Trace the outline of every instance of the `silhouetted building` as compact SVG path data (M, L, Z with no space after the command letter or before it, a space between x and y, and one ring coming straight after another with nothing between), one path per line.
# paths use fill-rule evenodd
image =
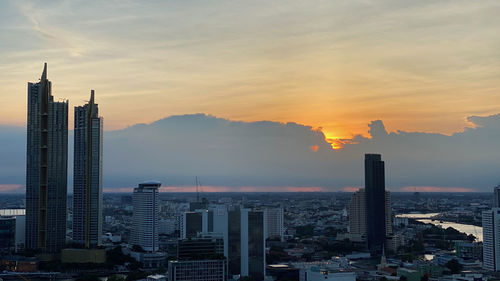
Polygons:
M215 237L200 237L185 239L179 239L177 247L177 260L198 260L220 258L224 257L224 242L222 237Z
M500 208L500 185L499 185L494 188L494 198L493 207L496 208Z
M158 251L159 245L159 234L158 223L159 219L158 194L158 189L161 185L161 182L152 181L139 184L139 186L133 190L133 212L130 244L140 246L144 250L148 252L154 252Z
M370 251L380 253L385 242L386 234L386 206L385 179L384 163L381 159L381 155L377 154L365 154L365 182L367 225L367 245Z
M46 63L39 83L28 83L27 130L26 209L26 248L39 252L52 253L57 253L64 247L66 239L67 164L68 148L68 101L55 102L51 92L51 83L47 78L47 65Z
M87 248L94 248L101 244L102 228L102 162L103 148L102 144L103 130L103 120L98 114L98 106L94 101L94 91L92 89L90 99L87 105L75 107L74 122L74 151L73 200L73 242L84 245Z
M16 243L16 217L0 217L0 256L10 254L15 251Z
M181 224L181 238L190 238L197 237L198 233L203 231L203 218L204 212L198 211L200 212L185 212L183 215Z

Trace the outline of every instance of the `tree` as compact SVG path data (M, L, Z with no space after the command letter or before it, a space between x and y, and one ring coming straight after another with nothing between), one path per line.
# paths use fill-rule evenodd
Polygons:
M138 271L134 271L129 274L125 280L128 281L132 281L142 279L147 277L148 275L147 273Z
M444 265L453 273L451 274L456 274L460 272L463 266L455 259L453 259L449 261Z

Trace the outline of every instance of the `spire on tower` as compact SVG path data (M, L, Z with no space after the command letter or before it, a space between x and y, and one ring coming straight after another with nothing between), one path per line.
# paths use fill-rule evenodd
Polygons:
M44 66L44 67L41 78L41 81L43 81L47 79L47 64L45 61Z

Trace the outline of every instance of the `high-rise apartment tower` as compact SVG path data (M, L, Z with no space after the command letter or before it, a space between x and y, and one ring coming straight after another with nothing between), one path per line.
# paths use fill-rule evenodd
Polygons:
M28 83L27 119L26 200L26 248L41 253L57 253L64 247L66 240L67 164L68 148L68 101L56 102L51 93L51 83L47 78L47 64L45 64L41 78L38 83Z
M102 144L103 134L103 119L98 114L98 106L94 100L94 90L92 90L89 102L83 106L79 106L75 107L74 122L74 149L73 202L73 242L83 245L87 248L94 248L101 244L102 228L102 162L103 148Z

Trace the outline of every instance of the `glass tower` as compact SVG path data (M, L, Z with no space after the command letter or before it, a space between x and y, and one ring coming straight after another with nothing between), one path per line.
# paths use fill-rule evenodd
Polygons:
M376 253L380 253L385 242L386 234L386 204L385 181L384 161L381 160L381 155L377 154L365 154L365 181L366 203L367 235L367 243L369 250Z

